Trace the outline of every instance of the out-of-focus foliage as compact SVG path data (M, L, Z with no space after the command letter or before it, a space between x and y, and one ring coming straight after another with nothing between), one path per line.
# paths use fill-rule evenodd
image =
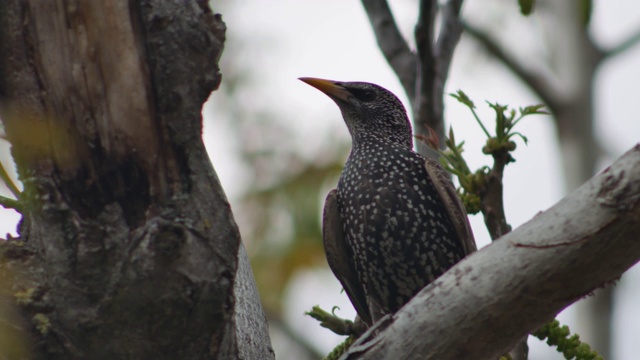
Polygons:
M243 180L246 190L239 202L234 203L234 215L240 226L243 240L248 252L265 311L269 314L281 314L283 295L289 281L296 272L306 268L327 266L322 243L321 230L321 213L325 195L335 185L349 149L346 137L338 140L330 133L317 135L323 144L310 156L308 150L304 156L297 153L300 144L296 142L296 130L287 127L286 114L276 113L273 106L264 106L263 102L269 93L249 94L247 89L260 88L253 80L260 78L260 69L248 53L252 50L244 47L243 40L229 37L221 61L223 76L223 85L214 95L214 122L226 121L233 134L234 143L239 144L240 158L248 176ZM253 38L250 43L266 43L270 46L279 46L275 40ZM301 116L300 121L312 121Z
M25 335L21 329L19 329L12 325L21 322L16 317L17 313L13 307L4 299L0 299L0 319L4 319L0 323L0 358L5 359L28 359L30 358ZM10 318L12 320L5 321Z
M28 339L25 335L24 330L28 328L19 318L19 312L15 309L16 304L21 305L28 300L26 296L20 296L25 292L16 291L16 285L21 283L18 279L14 278L13 273L7 263L5 251L10 246L4 246L0 251L0 359L30 359Z
M321 240L321 198L317 195L327 188L328 181L334 180L342 167L336 163L321 164L309 163L303 165L299 172L292 174L283 174L282 183L263 189L256 189L247 193L242 201L242 216L248 216L252 225L249 235L250 241L254 242L251 259L255 277L263 300L263 305L270 310L279 307L282 293L288 281L296 271L306 267L325 266L326 262Z

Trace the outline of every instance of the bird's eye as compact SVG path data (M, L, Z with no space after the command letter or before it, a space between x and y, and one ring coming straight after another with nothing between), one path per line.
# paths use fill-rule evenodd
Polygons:
M364 89L349 89L350 92L359 100L365 102L369 102L375 100L377 96L376 92L372 90Z

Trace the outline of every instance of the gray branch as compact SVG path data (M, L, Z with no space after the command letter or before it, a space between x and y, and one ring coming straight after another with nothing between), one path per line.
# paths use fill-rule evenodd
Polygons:
M437 92L437 60L434 47L434 30L437 11L437 1L431 0L421 0L420 3L418 20L414 31L418 57L418 82L416 88L416 94L414 106L414 129L416 134L422 136L429 136L429 127L434 131L442 146L445 139L443 113L443 94ZM425 144L419 142L417 147L419 153L436 160L438 156L432 152Z
M468 23L463 21L462 25L466 33L473 37L477 41L492 55L502 62L509 69L525 82L552 110L558 107L558 90L557 92L543 74L527 68L504 49L487 33L475 27Z
M0 161L0 179L6 186L9 190L16 198L20 198L21 193L8 174L4 167L2 163Z
M436 43L436 55L438 59L438 79L442 79L441 83L441 87L444 88L444 81L447 77L454 51L460 38L463 28L460 19L460 13L463 1L464 0L450 0L444 5L442 16L442 23L440 33Z
M434 25L437 12L437 1L433 0L421 0L420 3L418 21L416 25L415 32L416 43L418 50L418 56L423 68L426 62L433 62L435 58L433 50L434 34Z
M376 37L378 45L389 64L398 77L405 91L411 102L414 102L415 92L415 82L417 70L416 63L416 57L409 47L398 28L390 8L386 0L362 0L362 2Z
M640 259L640 148L639 143L608 168L551 208L502 238L465 259L423 290L393 317L373 340L355 342L343 359L390 359L409 358L432 359L473 358L482 359L495 358L509 349L521 338L558 314L561 310L595 290L610 284Z

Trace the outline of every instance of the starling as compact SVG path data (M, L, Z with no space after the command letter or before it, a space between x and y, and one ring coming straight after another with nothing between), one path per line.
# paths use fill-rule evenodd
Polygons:
M341 82L312 78L300 78L304 82L327 94L339 107L352 139L352 149L340 177L337 188L327 195L323 215L323 240L329 265L345 289L361 320L370 326L385 315L394 313L422 289L476 248L465 210L447 173L437 161L427 159L413 151L413 139L410 123L403 105L395 95L380 86L364 82Z

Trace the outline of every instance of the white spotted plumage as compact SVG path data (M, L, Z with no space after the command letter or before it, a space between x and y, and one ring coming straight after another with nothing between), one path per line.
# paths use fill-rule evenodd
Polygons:
M449 180L432 179L425 163L426 159L412 150L413 144L411 129L404 107L392 93L377 85L360 82L332 82L325 80L306 78L302 80L321 90L331 97L339 107L352 138L352 150L339 179L336 195L343 240L335 240L325 234L325 246L344 241L346 254L327 253L330 265L348 261L348 266L332 266L362 318L370 325L384 315L395 312L407 302L421 289L476 248L465 216L451 209L451 198L443 199L443 194L456 193ZM357 281L350 275L346 269L354 269L357 274ZM455 198L456 207L460 207L459 199ZM467 227L460 232L460 223ZM333 260L330 256L342 258Z

